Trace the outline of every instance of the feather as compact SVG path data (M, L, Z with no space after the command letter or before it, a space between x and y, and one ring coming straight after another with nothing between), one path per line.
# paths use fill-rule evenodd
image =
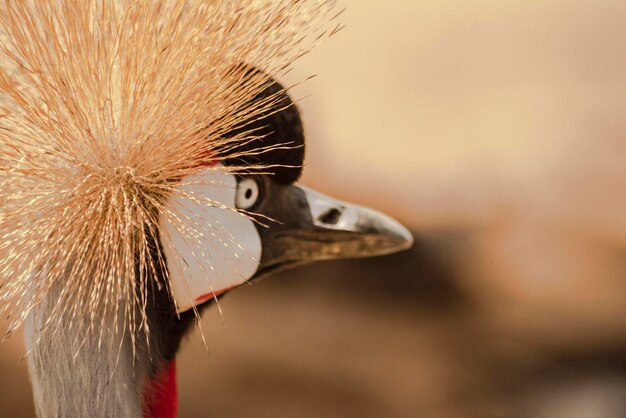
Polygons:
M52 333L63 323L77 339L128 331L134 339L140 330L149 331L144 310L149 297L148 284L168 288L167 276L156 284L164 261L155 246L164 199L176 193L177 182L224 159L237 159L236 151L255 138L254 131L241 129L243 124L267 113L279 96L254 101L270 80L266 74L280 75L332 31L323 31L333 19L334 0L235 0L229 1L71 0L43 1L25 0L3 0L0 4L0 311L10 319L9 335L54 291L54 301L42 326ZM166 213L167 221L176 227L185 224L179 213ZM260 167L229 165L231 173ZM186 231L200 240L204 231ZM247 71L249 64L263 71ZM186 199L200 200L198 196L186 195ZM216 226L216 233L228 235ZM237 135L227 134L237 127Z

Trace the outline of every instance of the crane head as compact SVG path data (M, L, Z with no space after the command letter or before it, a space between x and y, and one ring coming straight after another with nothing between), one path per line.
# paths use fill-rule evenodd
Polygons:
M266 88L256 99L278 95L274 105L261 117L241 124L258 135L258 140L239 147L237 158L227 159L182 180L178 186L184 192L166 202L165 211L181 213L180 218L198 233L190 237L184 228L162 217L162 234L168 237L162 241L173 296L178 311L183 312L240 285L283 269L320 260L363 257L387 254L408 248L413 239L406 228L388 216L368 208L337 200L297 183L303 167L305 145L304 132L299 111L279 82L269 79ZM230 164L257 168L233 174L224 167ZM197 199L180 198L193 194ZM254 152L260 148L268 151Z

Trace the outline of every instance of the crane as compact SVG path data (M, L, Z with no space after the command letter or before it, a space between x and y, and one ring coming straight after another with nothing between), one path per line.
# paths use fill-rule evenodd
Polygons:
M175 355L201 312L232 289L283 269L320 260L381 255L409 248L413 236L397 221L371 209L336 200L297 183L304 163L305 139L301 115L284 87L269 74L282 72L308 48L295 33L311 31L314 41L321 36L310 28L330 14L334 1L208 2L177 0L163 2L108 0L93 3L62 0L56 3L5 1L0 8L0 51L5 59L0 66L0 173L2 177L0 227L6 233L0 240L0 293L6 314L15 319L9 332L25 323L25 339L36 411L40 417L176 417L177 408Z

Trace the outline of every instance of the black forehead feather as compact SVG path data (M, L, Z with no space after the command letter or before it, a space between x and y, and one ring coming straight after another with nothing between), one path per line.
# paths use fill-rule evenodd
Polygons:
M299 111L285 90L283 86L272 78L269 78L265 89L252 100L259 101L275 96L279 97L272 106L272 107L255 120L242 123L241 127L232 130L225 136L234 136L246 131L254 131L254 135L262 138L250 141L236 148L235 152L254 151L264 147L286 145L257 155L249 155L223 160L226 165L252 165L277 166L262 170L272 174L275 181L282 184L289 184L295 182L301 175L305 152L303 127ZM247 71L259 74L259 70L251 68Z

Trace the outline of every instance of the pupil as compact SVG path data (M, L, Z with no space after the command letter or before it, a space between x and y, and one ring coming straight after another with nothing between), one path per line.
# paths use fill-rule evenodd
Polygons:
M246 199L250 199L251 198L253 193L251 189L247 189L245 192L245 197Z

